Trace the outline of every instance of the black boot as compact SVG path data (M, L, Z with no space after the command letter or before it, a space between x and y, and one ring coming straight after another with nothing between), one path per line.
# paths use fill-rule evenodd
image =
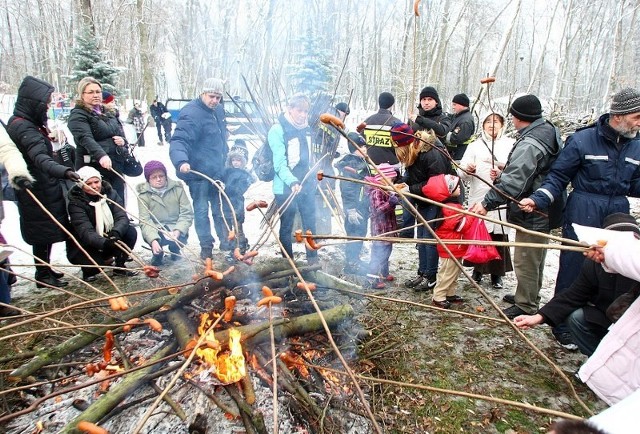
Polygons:
M125 260L128 255L121 253L116 256L115 261L115 267L113 270L113 276L120 276L131 277L140 273L136 270L131 270L127 269L125 264Z
M477 283L479 284L482 282L483 276L479 271L474 271L472 275L472 279Z
M64 277L64 273L60 272L58 272L50 268L50 274L57 279L62 279L60 278Z
M492 287L495 289L502 289L503 287L502 277L497 275L491 275L491 277Z
M35 279L37 288L45 288L50 286L57 287L63 287L68 285L68 282L60 280L55 276L61 273L54 273L48 265L43 265L41 261L36 260L36 266ZM43 244L37 244L32 246L33 255L41 260L46 264L49 264L50 260L51 245Z
M59 280L50 274L49 270L43 267L38 267L35 276L36 284L37 288L46 288L50 286L57 287L64 287L68 285L68 282Z
M161 251L161 253L153 255L151 260L150 263L153 266L158 266L162 265L163 261L163 257L164 255Z

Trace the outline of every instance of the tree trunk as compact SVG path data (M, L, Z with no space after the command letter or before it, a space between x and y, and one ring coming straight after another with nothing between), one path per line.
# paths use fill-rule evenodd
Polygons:
M77 17L78 20L81 24L81 29L78 30L81 32L85 31L89 32L90 36L96 38L96 30L94 21L93 17L92 6L91 0L77 0L77 6L78 10Z
M553 13L548 26L544 43L541 50L533 73L530 78L526 93L531 93L534 85L536 81L541 82L541 76L548 44L550 36L552 32L553 25L558 8L561 2L557 2L554 8ZM539 87L538 92L539 94Z
M145 100L149 103L153 100L156 94L153 73L155 66L156 59L154 58L150 43L148 23L145 17L144 8L145 0L136 0L137 25L139 37L139 56L140 68L142 76L142 94L137 96L143 100Z

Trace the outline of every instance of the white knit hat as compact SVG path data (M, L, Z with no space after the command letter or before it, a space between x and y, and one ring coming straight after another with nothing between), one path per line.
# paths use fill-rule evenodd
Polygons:
M76 172L80 177L81 182L78 183L78 185L82 186L84 182L88 181L91 178L96 177L102 180L102 177L98 170L91 166L84 166L79 169Z
M209 78L205 80L205 81L201 89L201 94L208 93L223 93L224 88L224 84L223 80L216 78Z

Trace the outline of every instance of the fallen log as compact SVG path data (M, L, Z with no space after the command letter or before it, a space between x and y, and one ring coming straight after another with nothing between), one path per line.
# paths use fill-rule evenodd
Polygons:
M60 434L68 434L77 433L76 427L79 422L83 420L95 423L119 404L124 399L131 394L143 383L147 381L148 375L161 368L161 364L153 364L146 368L135 371L125 376L121 382L113 387L104 395L79 415L62 430ZM175 349L175 343L171 343L158 351L150 360L150 362L160 359L171 354Z
M262 414L258 412L253 411L252 407L244 400L237 389L235 384L225 385L225 389L236 403L240 411L241 416L243 420L243 424L247 430L247 432L255 432L259 434L267 434L267 431Z
M44 366L59 360L63 357L90 344L100 336L104 336L105 328L94 328L84 332L80 333L72 338L56 346L39 351L35 357L10 373L8 378L10 381L19 382L36 372ZM105 322L105 324L126 322L124 321L145 315L157 310L175 297L170 295L150 299L147 303L138 307L130 309L121 313L118 321L112 319Z

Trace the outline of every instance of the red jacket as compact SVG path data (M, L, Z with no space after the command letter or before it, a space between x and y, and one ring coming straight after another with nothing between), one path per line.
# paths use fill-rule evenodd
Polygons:
M466 215L443 207L441 211L442 222L436 231L436 235L443 240L457 240L468 239L468 231L471 227L475 217ZM427 183L423 186L422 191L425 197L448 205L457 208L462 209L462 205L453 201L448 190L443 174L429 178ZM447 246L455 258L462 258L467 251L468 245L464 244L447 244ZM437 250L440 257L447 258L450 256L439 243ZM451 202L447 202L447 199L451 199Z

